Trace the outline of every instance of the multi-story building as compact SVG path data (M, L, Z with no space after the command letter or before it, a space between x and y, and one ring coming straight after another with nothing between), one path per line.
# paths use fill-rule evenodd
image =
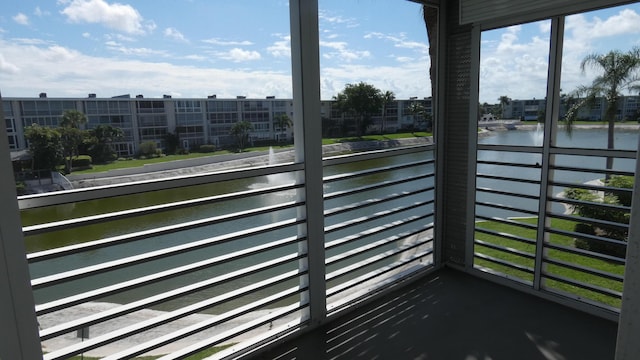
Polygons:
M10 149L14 151L28 148L23 130L34 124L56 128L65 110L78 110L87 116L86 128L90 129L102 124L122 129L123 137L113 145L119 156L132 156L142 142L155 141L162 149L166 133L172 133L177 135L183 148L193 150L204 144L211 144L221 147L233 144L235 140L231 134L231 126L241 120L249 121L252 126L249 136L252 144L292 141L293 129L287 126L280 128L277 118L285 115L293 119L293 101L289 99L278 99L270 95L264 99L248 99L242 95L232 99L219 99L214 94L206 98L174 99L168 95L158 98L146 98L142 95L134 96L124 95L107 98L98 98L94 93L85 98L49 98L44 92L37 98L4 98L2 102L5 116ZM409 110L410 104L419 102L427 114L431 113L431 98L411 98L407 100L395 100L385 106L385 113L372 116L367 132L383 132L393 132L418 126L425 126L423 119L415 120L422 115L412 114ZM322 101L321 118L325 123L326 136L355 135L355 117L343 113L334 106L334 101Z
M536 120L545 112L546 103L546 99L529 99L527 100L511 100L504 105L502 119ZM619 101L617 105L616 118L617 121L637 121L640 117L640 96L624 96ZM606 110L606 106L604 98L598 98L589 106L584 106L579 109L577 118L582 120L597 121L604 119L604 113ZM560 116L563 117L568 109L567 105L563 102L560 108Z

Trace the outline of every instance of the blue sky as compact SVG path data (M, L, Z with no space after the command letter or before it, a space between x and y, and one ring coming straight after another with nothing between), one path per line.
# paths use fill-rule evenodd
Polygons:
M544 98L546 94L546 86L548 66L551 20L537 22L488 31L482 33L480 91L480 102L496 103L500 95L506 95L514 99ZM589 54L605 54L612 50L627 51L634 47L640 47L640 3L567 16L565 26L561 83L562 92L569 93L580 85L589 85L598 72L588 68L584 73L580 70L580 62Z
M261 97L272 95L281 98L291 98L290 57L288 6L287 0L117 0L72 0L44 1L23 0L6 2L0 17L0 90L5 97L34 97L45 91L51 97L82 97L89 93L104 97L126 94L156 97L168 94L178 97L204 97L211 94L233 98L238 95ZM319 0L320 9L321 95L327 100L344 88L344 84L365 81L383 90L393 90L399 98L430 96L426 32L419 5L405 0ZM481 101L494 102L501 94L517 98L544 97L549 23L523 25L484 33L482 52ZM640 44L640 6L634 5L584 15L567 20L567 70L587 52L607 50L612 46L628 47ZM589 76L567 71L567 86L588 80Z

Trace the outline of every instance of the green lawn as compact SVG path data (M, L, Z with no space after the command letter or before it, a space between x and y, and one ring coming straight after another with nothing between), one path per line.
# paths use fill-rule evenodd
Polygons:
M323 145L327 145L346 142L371 141L385 141L390 140L410 138L417 137L426 137L433 136L432 132L411 132L407 133L399 133L376 135L367 135L359 138L355 137L333 138L323 138L322 143Z
M531 244L503 237L483 233L476 231L475 239L486 243L503 247L508 250L496 249L477 243L475 245L474 252L479 253L517 265L533 269L535 261L526 254L535 255L536 248L535 244ZM579 265L586 268L622 275L624 271L624 266L619 264L553 249L545 249L544 258ZM544 272L604 288L622 292L622 283L617 281L552 264L544 264ZM574 286L558 281L546 279L544 283L545 287L559 290L615 307L620 307L621 299ZM477 222L476 227L513 235L535 241L536 230L491 221ZM506 266L476 257L475 265L485 267L529 282L533 282L533 273ZM570 237L552 234L549 238L549 242L555 244L573 248L573 239ZM551 228L572 231L576 223L568 220L552 219ZM518 223L531 224L537 224L537 218L530 218L526 219L518 219Z
M223 150L210 153L203 153L195 152L184 155L170 155L153 158L120 160L107 164L97 164L92 166L92 169L74 171L73 174L82 174L104 172L119 169L137 167L141 167L146 164L150 164L204 157L228 154L233 153L227 150ZM333 144L345 142L362 141L370 141L375 140L380 141L416 137L423 137L432 136L432 133L422 132L416 132L414 133L399 133L380 135L370 135L359 138L348 137L344 138L339 138L323 139L323 145ZM271 147L266 146L262 147L247 147L243 152L266 151ZM291 147L294 145L287 145L283 146L274 146L274 148L282 148Z

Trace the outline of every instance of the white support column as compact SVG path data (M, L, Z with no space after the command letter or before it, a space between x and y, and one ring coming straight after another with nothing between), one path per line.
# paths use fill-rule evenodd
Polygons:
M294 114L294 134L296 162L305 162L304 179L306 185L303 191L306 206L303 214L307 219L306 225L301 230L308 238L305 248L300 250L308 254L308 259L300 265L308 269L308 299L310 303L309 317L313 326L322 322L326 316L326 299L323 200L323 182L321 128L319 42L318 15L318 0L290 0L291 44Z
M640 352L640 242L640 181L638 181L638 174L640 174L640 155L636 160L636 180L634 184L632 202L629 233L627 245L626 261L623 292L621 311L619 320L615 360L630 360L637 359ZM640 142L638 148L640 153Z
M2 206L2 216L0 216L0 360L19 359L37 359L42 357L35 312L34 302L30 284L30 280L16 196L15 185L9 151L5 122L0 123L0 186L0 202ZM0 106L0 119L5 117Z

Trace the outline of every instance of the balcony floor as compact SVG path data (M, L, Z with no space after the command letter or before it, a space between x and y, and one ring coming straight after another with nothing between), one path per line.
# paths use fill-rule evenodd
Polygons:
M409 289L399 289L355 311L337 318L321 328L279 345L254 358L259 359L460 359L466 360L529 359L610 359L614 358L617 324L612 322L451 269L444 269L412 283Z

